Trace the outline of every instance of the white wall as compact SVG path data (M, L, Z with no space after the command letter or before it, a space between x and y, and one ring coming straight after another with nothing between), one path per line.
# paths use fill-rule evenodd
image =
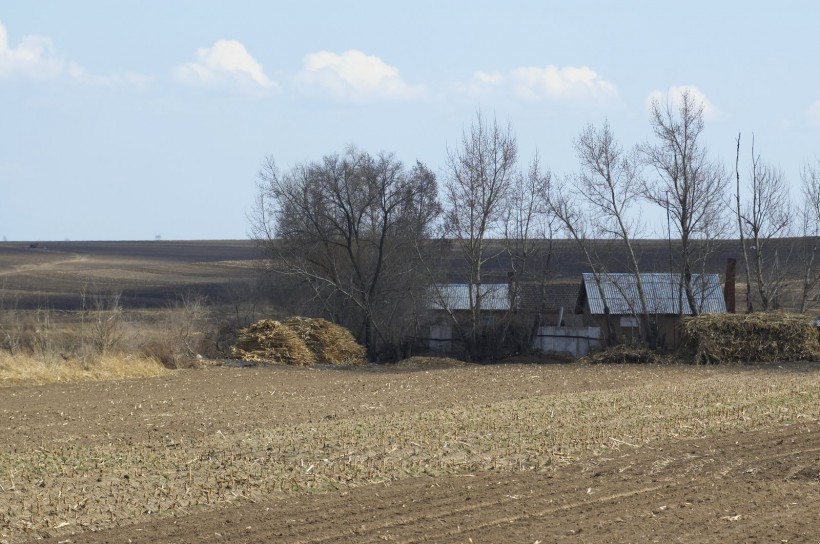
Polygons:
M583 356L598 348L602 345L601 338L601 331L599 327L563 327L547 326L538 328L538 333L533 340L533 348L543 352L567 353L573 356Z

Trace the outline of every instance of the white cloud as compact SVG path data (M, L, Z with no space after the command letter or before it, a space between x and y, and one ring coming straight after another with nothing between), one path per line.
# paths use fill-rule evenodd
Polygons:
M306 55L303 60L303 69L296 77L297 81L305 86L319 88L337 98L359 102L371 99L398 99L403 100L421 97L428 93L423 85L410 85L403 81L397 68L387 64L378 57L369 55L357 50L350 50L339 54L323 51Z
M650 110L653 102L656 101L662 105L668 102L674 107L679 107L682 95L684 91L688 91L690 95L696 102L702 105L704 119L709 120L717 118L721 113L708 98L695 86L684 85L682 86L672 86L665 92L658 90L652 91L647 97L645 101L647 110Z
M816 126L820 127L820 99L813 104L809 108L807 112L810 123Z
M543 67L525 66L517 67L506 73L476 71L470 81L460 86L462 91L472 95L483 95L504 92L518 99L531 102L544 101L597 101L617 97L618 91L614 84L600 76L597 72L586 66L576 67L571 66L561 67L550 65Z
M9 47L7 31L0 20L0 77L11 77L15 76L32 77L52 77L60 73L63 64L54 56L52 41L47 37L38 35L25 35L16 47Z
M613 84L600 76L593 70L585 66L577 67L568 66L561 68L554 66L548 66L544 68L534 67L520 67L513 70L511 74L511 79L516 96L524 100L533 101L556 99L578 99L601 98L617 96L617 90Z
M497 85L503 82L504 77L501 73L497 72L492 72L492 73L480 71L476 71L473 76L473 80L478 83L488 85Z
M196 51L197 61L180 65L173 71L176 79L183 82L208 86L227 86L236 85L247 90L271 90L277 88L278 84L267 76L259 63L247 50L241 42L234 40L218 40L211 47L201 48Z
M71 78L81 83L92 86L117 87L126 86L136 88L144 88L155 80L153 76L132 72L128 72L121 74L97 75L89 74L84 68L73 62L68 63L67 72Z
M142 88L154 80L152 76L129 72L124 74L94 75L90 74L76 62L67 62L57 56L51 39L45 36L37 35L24 36L19 44L13 48L9 46L7 31L0 20L0 77L18 77L46 79L59 77L65 75L77 82L87 85L112 87L117 86L129 86Z

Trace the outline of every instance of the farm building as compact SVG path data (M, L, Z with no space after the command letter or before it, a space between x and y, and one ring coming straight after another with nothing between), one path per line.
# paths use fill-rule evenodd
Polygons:
M557 326L573 326L581 324L581 317L574 314L578 291L578 282L532 283L519 284L519 312L538 325Z
M679 338L677 323L680 315L693 315L683 291L680 274L664 273L644 273L640 275L645 295L647 308L642 309L638 292L636 275L629 273L608 273L604 274L584 273L580 287L575 312L583 316L585 325L600 327L604 332L607 328L605 308L608 309L615 335L621 341L640 338L639 317L647 313L651 322L657 326L660 343L669 346L677 345ZM704 314L723 313L727 311L719 274L692 274L692 285L697 306L697 313Z
M475 304L478 291L477 286L473 286L472 293L469 284L440 284L431 289L430 306L432 313L432 323L430 327L429 344L430 349L437 352L452 352L452 342L460 336L454 329L454 321L466 325L471 321L471 309ZM482 328L493 327L518 309L520 296L513 297L509 283L480 284Z
M573 328L582 325L582 318L573 312L577 299L578 283L547 283L525 282L519 283L503 283L485 284L481 286L482 299L481 310L482 328L491 335L493 328L503 324L508 327L507 340L520 343L515 351L525 351L533 348L548 351L575 351L555 347L553 342L539 338L554 335L553 330L563 327L558 336L574 335ZM430 306L431 316L429 347L433 351L444 352L453 351L453 344L460 336L454 324L467 327L471 320L470 290L467 284L440 284L432 290ZM474 302L475 290L472 295Z

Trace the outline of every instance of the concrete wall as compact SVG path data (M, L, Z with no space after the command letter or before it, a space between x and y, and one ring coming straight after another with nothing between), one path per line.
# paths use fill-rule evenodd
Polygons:
M600 327L562 327L548 326L538 328L538 333L533 340L533 348L543 352L566 353L576 357L586 355L592 351L600 348L602 344Z
M435 324L430 326L429 347L431 351L438 353L448 353L452 347L452 327L448 324Z

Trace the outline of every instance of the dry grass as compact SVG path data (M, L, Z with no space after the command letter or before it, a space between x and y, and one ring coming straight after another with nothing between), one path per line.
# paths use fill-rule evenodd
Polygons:
M618 345L613 347L581 357L578 361L585 364L665 364L678 362L672 357L660 354L643 346Z
M99 380L111 380L131 378L140 378L156 376L166 371L156 359L123 355L108 355L94 360L71 358L57 362L46 362L41 358L28 355L10 355L6 353L0 353L0 386L27 384L42 384L60 382L75 382Z

